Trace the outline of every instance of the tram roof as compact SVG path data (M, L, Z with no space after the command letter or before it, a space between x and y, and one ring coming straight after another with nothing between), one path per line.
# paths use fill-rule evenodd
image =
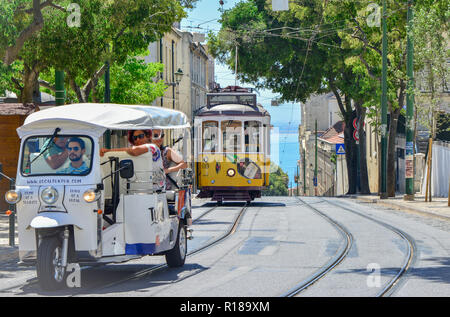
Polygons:
M197 110L196 116L202 116L225 115L234 115L261 116L265 116L270 117L269 112L261 106L257 105L255 108L255 106L240 104L220 104L222 105L217 105L210 107L205 106Z

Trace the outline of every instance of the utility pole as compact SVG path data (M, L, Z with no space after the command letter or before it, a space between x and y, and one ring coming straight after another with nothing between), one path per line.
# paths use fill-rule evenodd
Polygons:
M110 68L109 61L106 61L105 64L106 68L104 77L105 83L104 102L105 103L110 103ZM112 131L108 130L105 133L105 137L104 144L106 148L110 149L111 147L111 132Z
M383 0L382 25L382 33L383 31L382 40L382 86L381 109L381 182L380 199L388 199L387 190L387 33L386 10L386 0Z
M303 188L304 196L306 196L306 149L304 149L303 154Z
M318 169L317 162L317 118L315 121L315 161L314 178L314 182L315 196L319 195L318 194L317 189L318 183L317 176L318 172L317 167Z
M406 166L405 171L405 187L406 195L404 196L404 200L414 200L414 150L413 146L414 136L414 95L413 91L414 87L413 56L414 52L413 31L413 0L408 0L407 23L407 71L408 81L406 101L406 149L405 162Z
M64 71L59 70L55 70L55 102L57 106L64 105L65 103L65 99L64 80Z

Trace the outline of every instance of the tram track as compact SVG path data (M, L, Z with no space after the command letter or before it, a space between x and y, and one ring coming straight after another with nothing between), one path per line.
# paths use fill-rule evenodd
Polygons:
M330 204L372 221L390 230L399 236L406 243L407 247L407 254L404 261L397 274L377 293L376 297L390 296L394 293L397 288L401 283L402 279L407 273L411 267L413 267L417 259L417 249L416 245L415 240L403 231L389 224L354 210L335 202L332 202L328 200L322 200L322 201Z
M138 271L127 277L113 282L108 284L90 288L85 290L80 290L80 292L70 294L69 296L73 297L86 294L91 291L96 291L113 287L144 276L153 274L168 269L168 264L160 264L155 266ZM235 218L233 219L232 224L224 234L210 242L198 248L187 253L186 257L192 256L199 253L204 251L221 242L227 238L235 233L242 217L249 206L248 204L245 204L237 214ZM215 210L224 206L215 206L210 209L206 211L194 220L193 219L193 224ZM182 277L183 280L189 277L199 273L195 273Z
M322 203L324 202L362 217L374 222L388 229L398 235L402 240L406 242L407 248L407 253L405 259L396 275L388 282L381 289L376 295L376 297L391 296L401 284L402 279L413 265L416 261L417 255L415 242L413 238L401 230L391 225L379 220L332 201L322 199L317 203ZM350 232L341 224L332 219L310 204L299 198L298 199L303 204L323 217L337 228L340 233L344 237L345 242L336 253L336 255L327 262L322 268L305 280L300 283L290 290L282 295L282 297L292 297L299 294L318 281L331 271L345 259L353 243L353 238Z
M309 287L317 282L332 270L344 260L352 246L353 242L353 237L349 231L341 224L332 219L316 208L310 204L299 198L298 199L299 201L322 217L334 227L335 227L345 242L338 250L334 256L320 269L308 278L298 284L287 292L280 296L283 297L293 297L304 291Z

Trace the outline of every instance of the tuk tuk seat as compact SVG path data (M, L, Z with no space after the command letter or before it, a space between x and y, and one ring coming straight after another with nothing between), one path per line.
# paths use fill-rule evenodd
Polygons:
M119 194L133 194L152 193L156 191L162 189L160 182L158 182L158 173L156 164L153 162L151 153L147 153L137 156L132 156L125 152L121 151L112 151L100 159L102 163L108 161L110 157L118 157L119 161L126 160L124 159L133 161L134 171L134 177L128 180L120 178L119 183ZM105 199L108 199L112 197L112 193L111 182L105 179L104 184L104 191ZM101 165L102 173L102 178L111 173L110 165L107 162L106 164ZM129 184L129 189L127 185L127 184Z

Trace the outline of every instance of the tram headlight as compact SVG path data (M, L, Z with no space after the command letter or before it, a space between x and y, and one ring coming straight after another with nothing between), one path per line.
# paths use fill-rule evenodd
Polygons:
M236 171L233 169L231 168L227 170L227 174L229 177L233 177L235 175Z
M100 198L100 194L93 189L89 189L84 192L83 197L84 200L89 203L96 201Z
M42 191L41 196L42 200L46 203L50 205L55 203L58 199L58 191L53 187L47 187Z
M15 204L20 201L21 197L21 195L20 191L13 190L9 190L9 191L5 193L5 200L10 204Z

